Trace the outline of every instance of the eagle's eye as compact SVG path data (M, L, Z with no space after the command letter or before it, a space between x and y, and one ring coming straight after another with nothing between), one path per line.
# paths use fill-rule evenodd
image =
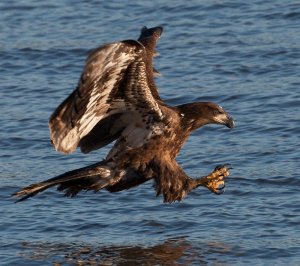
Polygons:
M220 114L223 114L223 111L219 109L213 109L213 115L216 116Z

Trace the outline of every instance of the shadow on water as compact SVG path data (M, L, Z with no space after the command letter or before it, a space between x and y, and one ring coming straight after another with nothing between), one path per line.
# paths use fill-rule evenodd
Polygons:
M231 252L231 247L219 242L201 243L195 245L183 238L170 239L160 244L152 246L131 246L127 245L121 246L109 245L111 246L101 245L97 246L89 244L38 242L23 242L20 254L22 258L31 262L47 262L57 266L60 265L200 265L204 265L212 263L226 265L226 262L222 261L222 255Z

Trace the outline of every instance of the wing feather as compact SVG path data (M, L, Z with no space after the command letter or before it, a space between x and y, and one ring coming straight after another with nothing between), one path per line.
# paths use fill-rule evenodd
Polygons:
M136 41L123 41L102 46L92 51L88 57L82 74L77 87L72 93L55 111L50 118L49 124L51 140L56 150L66 153L74 151L82 138L88 134L101 120L110 115L124 112L126 108L124 101L113 101L120 91L120 85L124 79L128 66L138 58L141 58L144 51L143 45Z
M152 119L157 119L159 122L163 117L163 115L158 102L154 97L148 85L146 71L146 66L144 61L140 58L132 63L127 74L130 78L127 84L127 87L125 91L125 97L127 106L134 108L142 114L142 116L147 116Z
M166 129L167 119L162 110L163 102L157 100L152 93L147 80L146 67L145 63L142 59L138 59L129 66L126 76L127 79L124 97L127 111L118 119L119 124L124 127L116 143L109 153L107 158L111 158L119 154L123 154L128 150L142 147L150 141L154 137L163 134Z
M118 153L123 152L128 149L137 148L142 146L148 142L152 137L162 134L165 126L162 122L164 116L159 102L152 93L148 83L145 63L142 58L138 58L128 66L125 79L123 86L123 93L124 101L121 103L125 104L125 111L119 115L115 114L113 110L110 111L110 116L100 121L80 143L81 150L84 152L88 152L97 149L114 140L119 139L113 148L108 157L113 156ZM117 106L120 102L118 99L116 100L112 100L111 106Z
M153 93L147 72L147 55L144 46L136 41L123 41L102 46L91 52L87 58L85 66L77 87L67 99L55 110L50 119L49 124L51 139L56 150L68 153L74 151L79 145L84 153L93 150L98 149L121 136L126 139L128 147L135 147L143 145L153 135L161 134L160 124L156 122L162 121L163 115L157 99Z

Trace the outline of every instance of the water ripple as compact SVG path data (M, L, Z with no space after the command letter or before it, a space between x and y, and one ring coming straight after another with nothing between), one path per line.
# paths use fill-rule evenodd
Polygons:
M286 1L196 1L141 1L137 2L105 1L71 2L54 0L50 2L24 1L3 1L0 5L1 12L0 67L1 74L0 93L1 128L0 133L0 172L1 176L0 197L4 217L0 223L1 234L0 243L1 248L0 261L6 265L159 265L298 265L300 256L299 248L299 178L300 144L299 108L300 104L299 87L300 61L299 4ZM213 101L221 105L235 118L237 126L234 130L208 125L193 133L181 151L178 161L190 176L206 176L217 164L231 163L232 168L225 194L217 196L200 187L189 195L183 203L162 204L162 198L156 198L151 182L122 193L111 194L106 191L80 194L76 199L67 199L55 190L50 190L22 204L15 204L9 196L22 186L54 176L66 171L93 163L103 158L109 147L86 156L78 151L67 157L54 151L49 140L48 120L55 107L75 88L87 54L90 50L104 43L137 37L142 26L164 25L165 30L157 48L161 54L154 62L163 75L157 81L162 98L173 105L194 101Z

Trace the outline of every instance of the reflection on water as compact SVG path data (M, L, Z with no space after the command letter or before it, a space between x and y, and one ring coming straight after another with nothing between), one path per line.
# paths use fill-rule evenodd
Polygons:
M231 248L225 244L216 242L194 245L183 238L177 239L170 239L162 243L150 247L140 246L100 246L84 244L66 243L36 242L23 242L22 245L20 256L31 261L50 261L55 265L200 265L205 265L213 262L215 266L219 264L226 265L222 258L222 254L231 252Z

